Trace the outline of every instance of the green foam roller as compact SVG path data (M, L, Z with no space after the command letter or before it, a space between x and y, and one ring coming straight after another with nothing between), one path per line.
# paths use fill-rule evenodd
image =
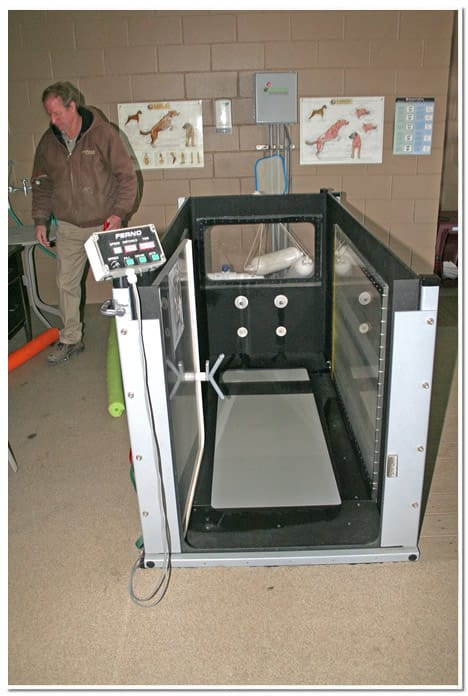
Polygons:
M115 317L110 320L110 326L108 338L107 351L107 382L108 412L113 417L119 417L125 412L125 406L121 373L118 342L117 338Z

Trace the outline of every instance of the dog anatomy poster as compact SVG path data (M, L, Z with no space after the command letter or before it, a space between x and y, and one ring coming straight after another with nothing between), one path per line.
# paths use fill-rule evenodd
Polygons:
M327 97L325 98L301 98L300 103L300 165L363 163L382 163L384 110L384 97Z
M202 107L202 101L130 103L118 104L119 127L128 139L141 169L171 169L185 167L204 167Z

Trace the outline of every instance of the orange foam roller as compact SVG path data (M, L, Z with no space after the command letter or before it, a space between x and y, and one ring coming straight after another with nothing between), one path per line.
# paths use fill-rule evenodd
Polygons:
M14 351L8 355L8 371L11 371L25 362L41 351L59 338L59 330L56 328L50 328L37 336L20 348Z

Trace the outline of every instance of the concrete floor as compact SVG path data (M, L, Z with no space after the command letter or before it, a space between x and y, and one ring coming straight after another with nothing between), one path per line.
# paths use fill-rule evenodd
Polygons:
M9 471L9 686L53 686L252 686L455 686L461 679L458 667L459 566L457 556L458 517L457 512L458 441L457 432L457 292L442 289L424 501L424 520L420 539L421 560L415 563L293 567L175 569L164 602L152 609L141 609L130 600L128 589L130 569L139 554L134 544L140 534L137 502L129 476L129 440L125 416L113 418L107 413L106 368L107 320L100 315L98 305L88 305L86 351L63 366L49 367L46 350L9 374L9 439L18 463L18 472ZM22 331L9 344L10 352L25 340ZM45 329L35 320L35 334Z

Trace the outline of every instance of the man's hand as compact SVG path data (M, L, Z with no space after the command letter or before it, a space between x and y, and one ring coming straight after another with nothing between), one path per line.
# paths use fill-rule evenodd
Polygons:
M112 215L107 218L107 219L104 224L103 230L108 230L119 229L121 226L121 218L116 215Z
M47 236L47 227L44 225L36 225L36 238L39 243L43 246L46 247L50 247L50 243Z

